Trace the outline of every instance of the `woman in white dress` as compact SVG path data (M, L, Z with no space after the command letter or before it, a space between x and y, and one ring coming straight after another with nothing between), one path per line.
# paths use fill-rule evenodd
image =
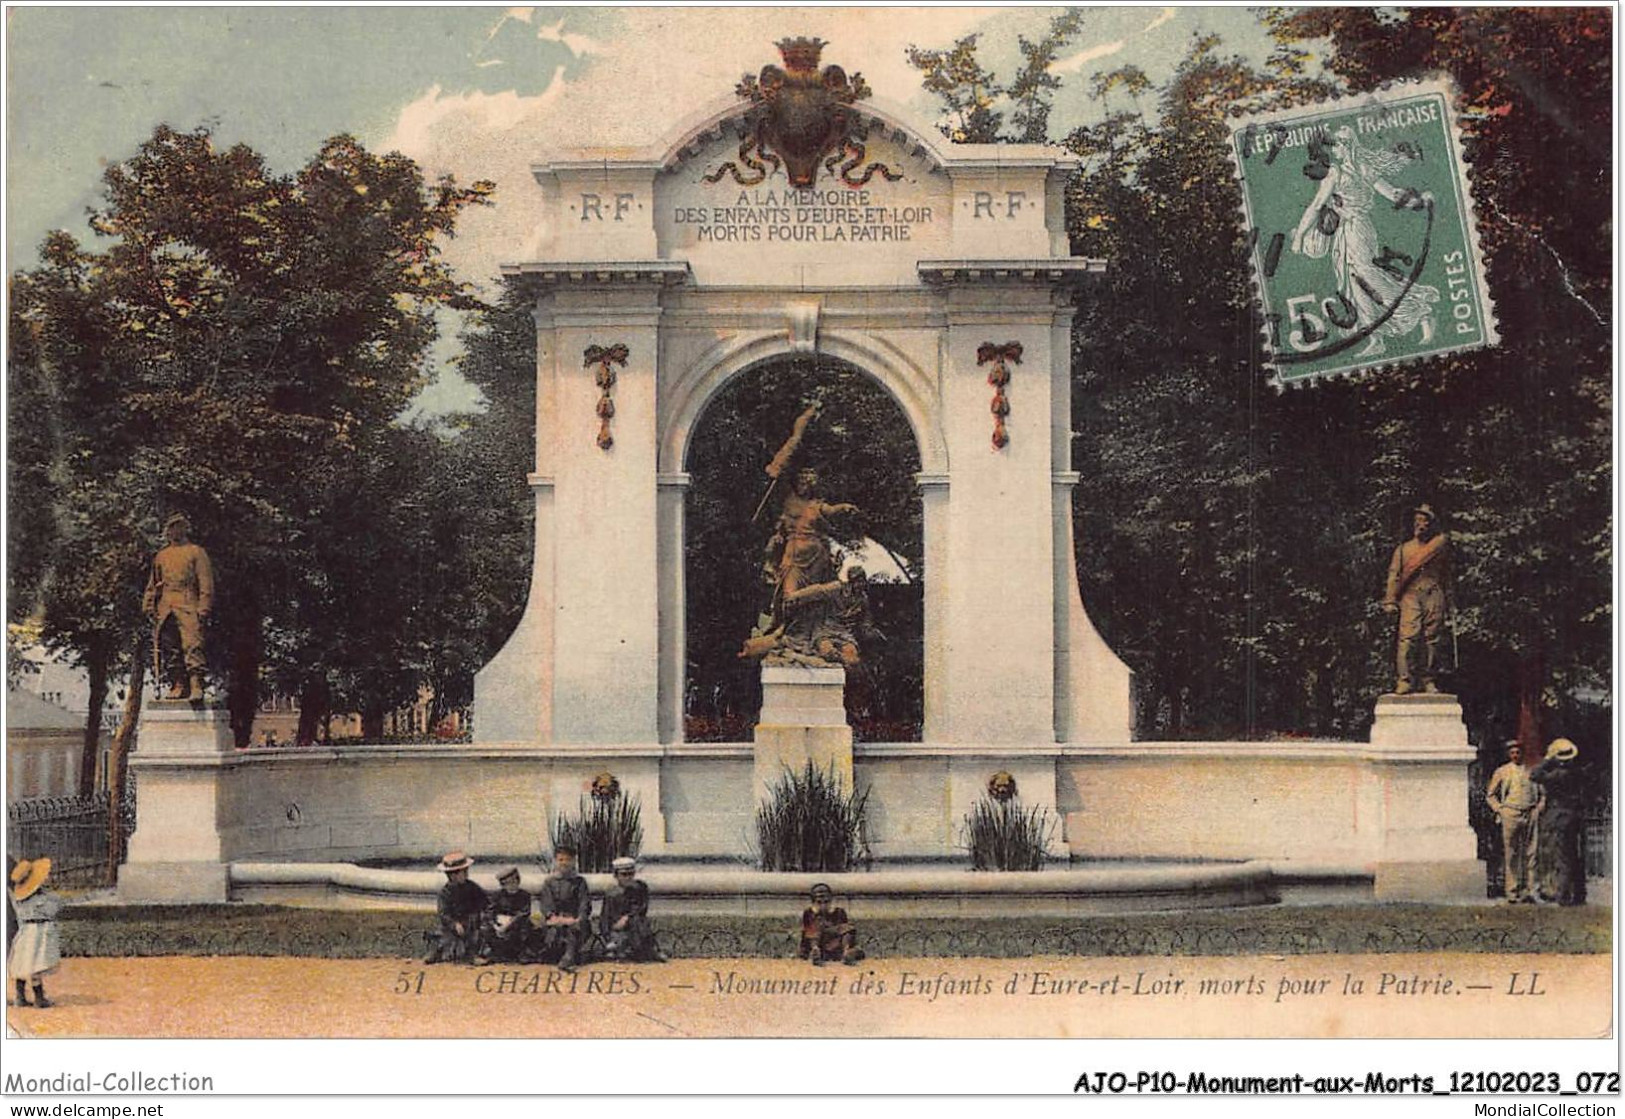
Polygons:
M1418 283L1406 288L1411 261L1406 258L1384 268L1376 262L1387 259L1370 213L1377 194L1400 206L1419 208L1433 203L1432 192L1404 191L1384 178L1406 168L1413 160L1405 154L1362 146L1351 127L1339 127L1324 144L1331 158L1328 170L1292 236L1292 251L1311 258L1330 257L1342 306L1329 299L1327 309L1334 321L1353 316L1349 330L1369 330L1369 341L1358 357L1384 353L1386 337L1401 338L1419 327L1424 345L1435 332L1434 309L1440 294L1437 287ZM1371 327L1390 310L1394 310L1379 326Z
M35 997L33 1005L44 1009L54 1005L45 995L43 976L58 969L61 960L59 933L56 920L62 906L60 898L43 888L51 867L51 859L20 860L11 873L11 895L18 924L18 932L10 947L8 969L16 989L15 1006L28 1006L27 987L31 981Z

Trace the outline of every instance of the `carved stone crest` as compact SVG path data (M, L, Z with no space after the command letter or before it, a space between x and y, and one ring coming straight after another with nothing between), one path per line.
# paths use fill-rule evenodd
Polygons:
M850 107L872 94L860 72L849 76L838 64L819 68L823 39L800 37L777 42L784 68L769 63L756 75L744 75L735 92L753 105L746 117L747 132L738 149L738 160L725 162L703 178L709 184L731 175L738 185L756 186L781 169L797 189L811 188L817 177L819 164L849 187L864 187L877 173L890 182L903 177L877 160L865 166L868 122Z

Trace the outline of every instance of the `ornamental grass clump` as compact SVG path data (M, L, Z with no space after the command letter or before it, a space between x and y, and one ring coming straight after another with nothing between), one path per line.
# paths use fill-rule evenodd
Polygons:
M1056 826L1047 809L1041 806L1026 808L1015 798L1001 800L984 795L964 819L963 826L974 870L1033 871L1042 869Z
M765 871L798 871L839 872L851 869L858 861L863 838L867 792L847 791L832 765L828 771L820 771L809 761L799 773L786 768L781 779L769 789L768 801L757 808L756 825L759 868Z
M577 817L555 817L551 830L551 840L555 851L562 845L575 847L577 854L577 868L584 873L610 872L613 859L624 856L635 857L640 851L643 835L640 816L640 800L636 797L629 798L616 787L612 795L600 795L596 786L591 799L581 798Z

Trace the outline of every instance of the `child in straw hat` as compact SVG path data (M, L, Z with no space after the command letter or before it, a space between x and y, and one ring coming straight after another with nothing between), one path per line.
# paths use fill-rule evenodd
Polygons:
M62 906L61 899L43 887L51 868L51 859L20 860L10 874L11 895L19 927L9 952L8 969L16 988L15 1006L27 1006L26 987L31 980L35 997L33 1005L44 1009L55 1005L46 997L42 976L59 968L61 958L59 933L56 918Z

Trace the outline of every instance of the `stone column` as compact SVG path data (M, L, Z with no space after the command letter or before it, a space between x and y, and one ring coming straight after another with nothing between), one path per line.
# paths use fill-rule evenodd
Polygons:
M952 469L946 546L953 558L944 661L954 690L948 700L950 742L964 746L1054 742L1054 568L1051 483L1050 328L1053 311L1047 290L991 284L966 284L948 289L948 342L942 379L942 420ZM1009 362L1007 445L994 447L990 364L978 364L978 350L985 343L1021 345L1021 363Z
M227 710L215 707L192 708L191 704L150 700L142 712L137 748L128 762L138 787L136 828L129 842L127 862L119 870L118 895L122 902L179 903L226 902L229 892L228 867L230 855L223 834L232 822L228 783L232 767L233 738Z
M916 474L922 502L923 556L923 718L921 741L928 743L945 742L952 736L949 714L951 693L948 680L946 638L949 607L950 566L947 544L949 487L947 474Z
M554 306L558 360L557 401L552 438L556 455L554 513L558 532L569 544L555 549L553 707L553 742L576 744L652 744L658 740L659 650L656 479L656 379L659 350L659 288L652 285L608 285L559 291ZM626 347L627 361L609 366L616 380L607 395L614 412L608 423L609 446L600 446L602 388L596 381L600 366L585 364L584 353L591 347Z
M1374 891L1382 900L1482 898L1484 873L1476 858L1476 838L1468 823L1468 765L1476 755L1469 746L1461 710L1454 696L1442 694L1385 695L1378 699L1371 735L1372 767L1381 807L1382 833L1375 868Z
M687 473L663 473L658 476L659 657L659 741L664 744L683 741L686 678L685 555L684 543L686 494L691 480Z

